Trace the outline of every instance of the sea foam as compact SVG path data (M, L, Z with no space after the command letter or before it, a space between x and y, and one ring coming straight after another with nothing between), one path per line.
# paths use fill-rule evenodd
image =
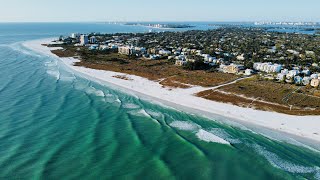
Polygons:
M231 144L227 141L213 134L202 129L201 130L200 129L196 135L199 139L206 142L210 142L229 145Z
M147 109L146 112L150 115L156 118L162 118L163 116L163 114L159 112L157 112L153 110Z
M273 166L279 169L292 173L301 173L299 174L314 173L316 177L317 176L318 176L319 171L318 168L314 167L309 167L303 166L296 164L292 163L282 159L277 155L276 154L266 150L266 149L259 145L255 144L251 145L251 146L256 152L262 156Z
M151 116L143 109L139 110L134 110L127 112L131 115L143 117L147 117L151 118Z
M47 72L46 70L47 74L51 76L56 78L58 81L60 78L60 74L59 70L47 70Z
M198 130L200 127L200 126L194 123L185 121L173 121L173 122L169 124L172 127L179 129L179 130L192 131Z
M223 139L224 139L229 142L233 144L238 144L242 143L241 140L234 138L224 130L219 128L212 128L211 130L210 128L210 133L212 133L217 136L222 138Z
M99 90L91 86L92 87L86 88L86 93L89 94L95 95L99 97L105 97L105 95L103 91L101 90Z
M128 109L139 109L140 107L141 106L131 103L126 103L122 105L123 108Z

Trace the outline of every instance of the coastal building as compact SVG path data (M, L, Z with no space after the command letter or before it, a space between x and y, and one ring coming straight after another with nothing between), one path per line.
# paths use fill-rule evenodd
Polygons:
M309 57L315 56L315 52L313 51L305 51L306 56Z
M290 70L287 75L288 78L293 78L293 77L298 75L299 73L299 71L297 70Z
M144 54L148 53L147 52L147 49L144 47L134 47L135 53Z
M98 47L100 48L98 49L103 51L109 49L108 45L101 45Z
M298 85L304 84L303 83L303 78L299 76L295 76L294 79L294 83Z
M305 85L305 86L309 84L310 84L311 80L311 78L309 77L304 77L302 81L303 85Z
M118 49L119 46L117 45L119 44L109 43L108 46L110 49Z
M320 80L318 79L312 79L311 82L311 86L314 87L318 87L320 83Z
M95 44L93 46L92 44L89 48L89 50L95 50L99 49L99 45Z
M71 36L71 38L79 40L80 36L80 34L78 33L72 33Z
M277 78L275 78L279 81L284 81L286 78L286 74L282 73L278 73L280 74L277 74Z
M167 56L171 55L171 51L165 50L159 50L159 54L162 55Z
M162 57L158 54L154 55L150 55L149 58L149 59L153 60L157 60L161 58Z
M182 66L186 64L188 62L181 60L176 60L175 63L176 66Z
M240 54L242 55L239 55L235 58L240 61L244 61L245 59L244 54Z
M301 73L307 76L309 76L311 72L309 71L311 70L302 70Z
M174 56L168 56L168 60L174 59Z
M289 72L289 70L287 69L283 69L282 71L281 69L281 74L283 74L287 75Z
M294 77L292 77L286 76L285 82L289 83L293 83L294 81Z
M297 51L289 49L289 50L286 51L294 55L298 56L300 53Z
M97 41L95 36L91 36L93 37L90 37L90 41L88 41L92 44L95 44Z
M212 63L212 62L216 63L217 62L216 57L209 57L208 60L208 62Z
M311 77L311 79L318 79L319 78L318 74L313 74L309 77Z
M246 69L245 71L245 75L249 76L253 74L253 70L251 69Z
M282 65L269 63L254 63L253 68L258 71L270 73L279 73L281 71L282 67Z
M87 35L81 35L80 38L80 43L81 45L85 45L88 44L89 40Z
M239 73L240 70L243 70L243 66L241 65L234 64L230 64L230 65L223 67L223 72L226 73L235 74Z
M135 53L135 49L133 47L127 46L122 46L118 47L118 53L120 54L127 55L131 55Z

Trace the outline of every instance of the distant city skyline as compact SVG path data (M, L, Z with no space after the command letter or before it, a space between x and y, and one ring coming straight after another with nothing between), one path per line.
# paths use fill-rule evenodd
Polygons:
M297 0L270 0L266 1L250 0L226 0L222 1L208 0L197 1L193 0L176 0L172 1L166 0L159 1L141 0L137 1L127 0L111 0L107 1L99 0L94 0L89 2L84 0L57 0L53 1L45 0L41 1L37 0L30 0L26 1L18 0L3 1L0 13L0 22L87 22L118 21L127 22L132 21L136 22L167 21L179 22L186 21L231 21L236 22L240 21L244 22L265 21L284 21L297 22L301 21L306 22L320 22L320 13L318 13L318 7L320 7L320 1L316 0L309 0L305 1Z

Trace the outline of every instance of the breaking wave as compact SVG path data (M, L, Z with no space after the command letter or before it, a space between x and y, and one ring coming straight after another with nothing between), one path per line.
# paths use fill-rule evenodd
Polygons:
M206 131L202 129L200 129L196 134L197 137L201 140L206 142L210 142L229 145L231 144L227 141L217 136L212 133Z
M157 118L162 118L163 116L163 114L159 112L157 112L153 110L147 109L146 111L149 115L154 117Z
M210 128L210 133L211 133L224 139L229 142L233 144L238 144L242 143L241 140L234 138L230 135L224 130L219 128L212 128L211 130Z
M169 124L172 127L176 128L180 130L191 131L195 131L199 129L200 127L200 126L194 123L185 121L173 121L173 122Z
M143 109L139 110L133 110L128 112L130 115L143 117L147 117L151 118L151 116Z
M91 94L99 97L105 97L105 95L103 91L101 90L99 90L91 86L92 87L86 88L86 92L87 94Z
M141 106L131 103L126 103L122 105L123 108L128 109L139 109L140 107Z
M47 74L55 78L57 79L55 80L59 80L60 78L60 74L59 70L47 70L47 72L46 70Z

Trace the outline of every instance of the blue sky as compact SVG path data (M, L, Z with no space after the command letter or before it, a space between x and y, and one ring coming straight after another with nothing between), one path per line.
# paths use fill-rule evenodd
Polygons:
M88 0L2 0L0 12L0 22L59 22L104 21L315 21L320 22L320 0L218 0L157 0Z

